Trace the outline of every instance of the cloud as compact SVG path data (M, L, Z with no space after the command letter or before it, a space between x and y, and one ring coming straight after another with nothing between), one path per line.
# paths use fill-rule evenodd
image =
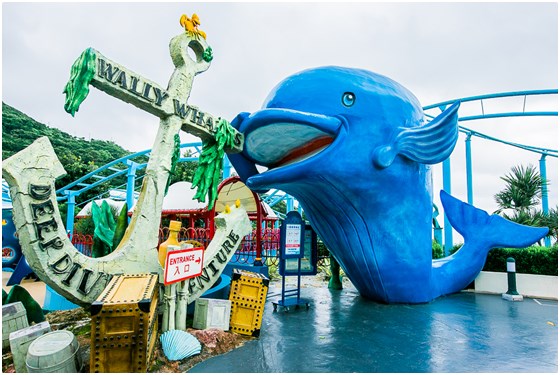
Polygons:
M367 69L389 76L411 90L424 105L461 97L499 92L558 87L558 5L554 3L184 3L4 3L2 10L3 70L3 101L38 120L77 136L111 140L133 152L151 148L160 120L93 88L74 119L64 112L62 90L69 77L70 66L85 48L93 47L132 70L166 87L173 69L168 50L169 39L182 31L178 21L182 13L198 13L214 54L212 68L196 77L189 102L215 115L231 119L239 112L257 110L273 87L288 75L307 68L324 65L340 65ZM501 187L500 177L516 164L538 163L539 155L473 138L475 204L493 211L493 196ZM515 142L558 149L557 118L511 118L469 122L462 125L492 136ZM462 137L453 156L453 192L465 200L464 141ZM485 110L517 111L524 104L518 99L484 102ZM557 99L529 97L526 102L527 108L557 112ZM548 175L551 182L551 205L557 205L557 159L547 158ZM479 103L465 103L460 113L476 113ZM438 179L437 165L434 169L436 188Z

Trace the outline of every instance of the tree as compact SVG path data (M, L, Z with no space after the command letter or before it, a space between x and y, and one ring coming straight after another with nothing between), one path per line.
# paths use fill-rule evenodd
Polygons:
M539 207L542 195L542 187L544 183L546 189L548 181L542 179L537 169L530 164L526 167L521 165L512 167L510 172L501 178L506 183L506 187L494 196L495 200L498 205L498 210L494 211L507 219L523 225L545 227L549 227L549 235L557 240L558 224L557 209L551 209L547 215Z
M512 210L519 214L525 214L535 206L539 204L541 196L541 191L543 182L540 175L535 167L531 164L525 168L523 165L511 167L511 172L500 178L506 182L506 187L494 196L499 209L495 212L501 214L508 210ZM544 183L547 184L546 180Z
M198 166L198 161L187 161L185 162L181 162L177 164L175 171L171 176L171 180L170 185L176 182L183 181L192 182L195 172ZM193 153L189 150L186 150L183 155L184 159L185 158L191 157Z
M47 136L52 144L56 154L68 174L57 180L55 187L60 188L72 182L103 165L131 153L112 142L101 140L94 140L87 141L38 122L25 114L2 102L2 160L7 158L28 146L39 137ZM76 198L77 203L91 199L107 191L110 186L104 185L87 191ZM122 176L111 182L112 186L126 183L126 176ZM141 163L144 159L138 158L137 162Z

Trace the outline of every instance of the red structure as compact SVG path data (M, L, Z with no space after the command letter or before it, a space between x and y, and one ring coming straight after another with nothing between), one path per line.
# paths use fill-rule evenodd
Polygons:
M251 221L255 222L254 227L255 243L254 249L250 245L250 250L255 250L255 256L254 265L259 266L263 265L262 261L263 239L263 228L273 227L278 218L267 211L264 204L258 195L252 191L242 182L238 176L234 176L226 179L222 182L218 188L218 194L216 202L212 211L211 217L214 217L216 212L222 212L226 205L232 206L239 199L242 205L246 210ZM214 233L214 222L211 220L210 229L211 237Z
M222 182L218 188L218 196L213 210L208 211L205 204L194 201L190 182L179 182L171 185L162 207L162 220L166 223L170 220L182 221L182 227L179 233L179 241L192 240L200 242L204 247L208 246L214 235L214 218L216 214L224 211L226 205L233 206L238 198L246 210L253 225L253 231L243 239L240 249L237 250L233 260L240 263L246 262L254 259L254 265L263 265L263 257L272 259L272 263L275 263L279 248L279 229L275 228L278 218L266 204L261 201L259 196L253 192L237 177L230 177ZM93 242L93 236L74 232L72 242L79 251L86 255L90 255ZM167 225L159 227L159 243L163 242L168 236L169 230Z

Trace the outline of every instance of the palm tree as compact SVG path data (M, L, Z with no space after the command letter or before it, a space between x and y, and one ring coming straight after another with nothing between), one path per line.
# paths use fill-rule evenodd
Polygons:
M548 215L536 207L540 204L543 185L546 188L548 181L542 179L537 169L530 164L526 167L521 165L512 167L510 173L500 178L506 182L506 187L494 196L495 200L498 205L498 210L494 211L507 219L524 225L535 226L546 226L550 228L549 235L557 240L558 236L558 222L557 209L551 209Z
M549 228L548 236L554 238L556 243L558 242L558 208L556 205L556 208L550 209L548 214L544 214L541 210L535 214L535 221L537 226L545 226Z
M540 201L543 181L536 168L531 164L525 168L523 165L511 167L511 172L500 178L506 182L506 188L502 190L494 196L496 202L499 208L495 213L502 214L506 210L513 210L517 215L528 214L534 206L538 205ZM545 186L548 183L544 181Z

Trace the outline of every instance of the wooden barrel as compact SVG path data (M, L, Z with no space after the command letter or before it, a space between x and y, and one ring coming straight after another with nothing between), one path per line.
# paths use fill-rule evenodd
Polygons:
M76 338L72 332L65 330L61 330L48 333L34 340L29 347L26 359L26 365L28 373L75 373L81 371L81 357L77 355L79 345Z

